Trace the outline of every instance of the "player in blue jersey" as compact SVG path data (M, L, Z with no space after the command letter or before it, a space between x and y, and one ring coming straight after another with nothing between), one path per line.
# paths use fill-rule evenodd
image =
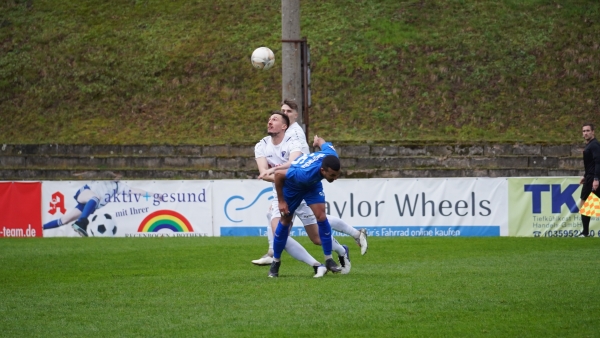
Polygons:
M286 245L295 211L303 200L312 210L317 220L319 235L325 257L325 264L328 270L334 273L340 272L341 268L334 261L331 254L332 249L331 228L325 210L325 197L321 180L325 179L331 183L339 177L341 165L336 151L330 143L315 135L313 146L322 148L320 152L303 155L292 162L288 169L276 171L274 179L281 217L274 235L274 259L269 272L269 277L278 277L280 264L281 254Z
M259 142L255 148L255 155L260 174L257 178L274 183L274 171L288 168L293 160L304 154L309 154L310 150L304 131L297 121L298 117L298 106L294 101L286 99L281 106L281 110L273 113L283 113L288 117L290 125L285 131L285 138L296 141L301 144L300 152L293 154L286 152L276 151L268 146L269 142ZM252 260L253 264L261 266L266 265L270 266L273 261L273 235L280 217L276 192L273 198L267 217L270 221L267 231L267 235L269 246L267 253L258 259ZM356 229L339 218L329 215L327 217L333 231L339 232L351 236L361 249L361 255L366 254L368 246L366 229ZM318 230L317 221L312 210L303 202L295 211L295 215L303 224L307 235L314 244L321 246ZM334 238L332 242L332 250L338 253L340 266L342 267L342 275L350 272L351 266L348 247L340 244Z

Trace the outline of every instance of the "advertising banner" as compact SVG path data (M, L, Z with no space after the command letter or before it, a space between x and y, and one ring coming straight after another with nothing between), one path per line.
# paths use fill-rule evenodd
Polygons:
M273 198L272 191L272 184L261 180L220 180L212 182L214 186L213 215L214 228L213 232L215 236L266 236L266 228L269 223L267 216ZM297 236L300 227L296 226L291 236ZM296 225L301 224L299 221L294 221Z
M579 209L581 186L579 184L579 177L548 177L544 178L508 178L509 216L509 236L536 237L575 237L582 231L582 224ZM600 218L592 217L590 224L590 236L597 237L600 230Z
M55 237L59 236L74 237L79 235L72 229L72 224L87 213L89 223L86 230L89 236L112 237L156 237L165 236L174 237L213 236L212 228L211 181L78 181L70 182L44 181L42 188L42 203L43 231L44 237Z
M0 182L0 237L42 237L42 233L41 200L41 182Z
M426 179L386 179L338 180L331 184L324 183L327 205L329 214L339 217L356 228L366 227L372 236L506 236L508 232L507 207L507 182L505 178L428 178Z
M330 183L323 181L326 200L327 213L343 220L356 228L366 228L371 236L508 236L507 178L432 178L430 179L343 179ZM215 236L264 236L268 222L266 215L272 196L272 185L259 181L242 181L224 180L214 182L214 214ZM292 235L305 235L298 219L296 219Z

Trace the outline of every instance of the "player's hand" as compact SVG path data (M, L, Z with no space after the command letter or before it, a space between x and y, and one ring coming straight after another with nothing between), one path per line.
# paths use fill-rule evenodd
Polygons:
M289 216L289 211L287 203L284 201L280 201L278 204L280 213L282 217Z
M258 179L262 179L267 176L272 175L274 172L275 168L271 168L267 170L263 173L258 176Z
M266 173L263 173L259 174L258 179L264 179L264 177L268 176L268 173L264 172Z
M598 180L594 180L593 183L592 188L593 192L594 190L595 192L600 184Z
M580 180L579 184L582 185L580 184L584 184L585 180L585 177L582 177Z
M317 135L315 135L313 141L313 147L317 147L321 148L321 145L325 143L325 140Z

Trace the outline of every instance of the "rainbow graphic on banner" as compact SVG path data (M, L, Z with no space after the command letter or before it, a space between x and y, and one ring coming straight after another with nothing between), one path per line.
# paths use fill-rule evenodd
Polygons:
M139 226L138 232L158 232L163 229L167 229L173 232L193 232L193 229L189 221L182 215L172 210L158 210L146 216Z

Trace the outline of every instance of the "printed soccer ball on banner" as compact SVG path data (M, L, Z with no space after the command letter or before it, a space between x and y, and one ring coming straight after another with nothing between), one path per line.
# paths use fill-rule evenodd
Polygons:
M117 226L114 220L112 215L105 213L106 214L94 215L91 219L90 223L87 230L89 236L100 237L114 237L117 230Z
M252 65L256 68L265 70L269 69L273 66L275 62L275 58L274 54L270 48L264 47L256 48L252 54L251 59Z

